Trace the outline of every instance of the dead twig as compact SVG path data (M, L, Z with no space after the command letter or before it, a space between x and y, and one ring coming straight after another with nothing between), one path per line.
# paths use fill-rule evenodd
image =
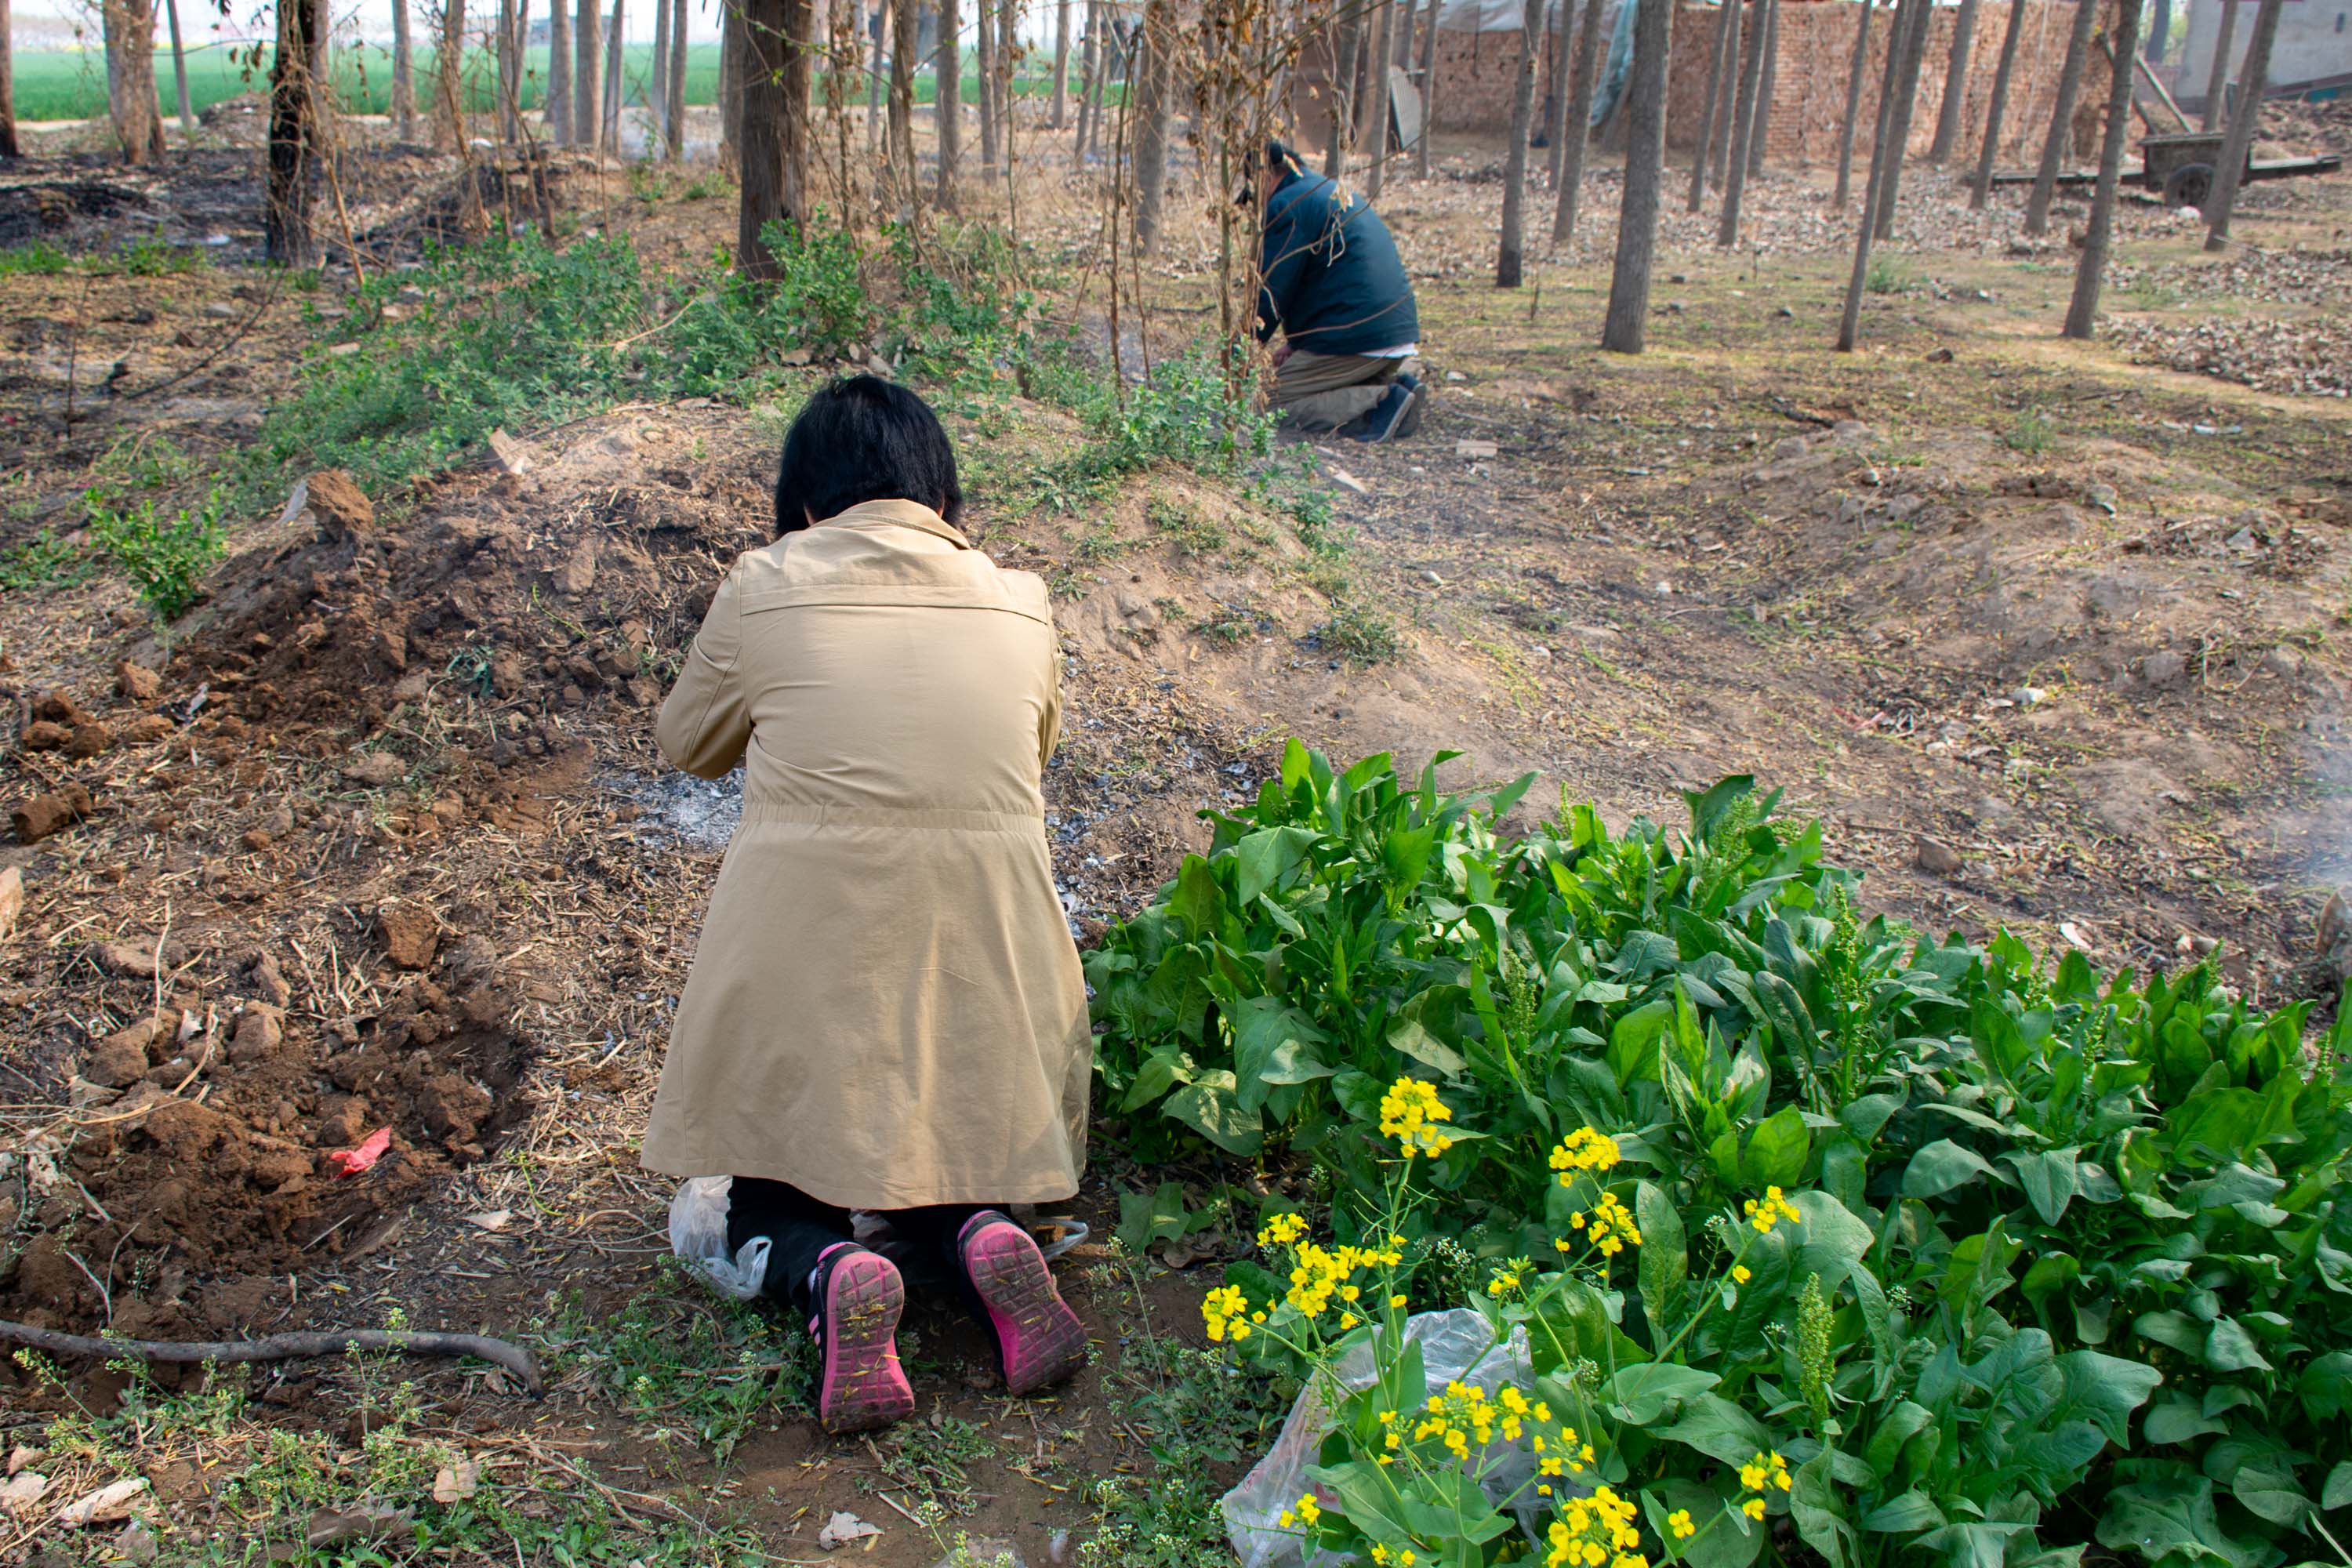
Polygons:
M535 1398L543 1387L536 1363L528 1352L506 1341L483 1335L426 1331L363 1330L298 1331L236 1342L157 1342L72 1335L0 1320L0 1342L22 1344L57 1354L109 1359L126 1358L153 1363L178 1364L251 1363L344 1353L351 1350L383 1350L416 1356L472 1356L499 1365L516 1374Z

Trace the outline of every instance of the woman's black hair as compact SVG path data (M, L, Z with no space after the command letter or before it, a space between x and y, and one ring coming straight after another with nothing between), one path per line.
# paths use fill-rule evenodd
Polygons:
M776 489L776 531L779 537L827 520L866 500L902 499L929 507L952 526L958 522L964 506L952 447L934 412L913 392L873 375L860 374L835 381L812 396L793 424L783 444Z

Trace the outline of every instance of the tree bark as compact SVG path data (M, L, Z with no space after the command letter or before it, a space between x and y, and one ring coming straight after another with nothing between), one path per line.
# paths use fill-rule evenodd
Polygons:
M1438 100L1436 67L1438 49L1441 0L1431 0L1421 57L1422 133L1417 142L1415 151L1417 177L1427 180L1431 173L1431 144Z
M866 140L869 159L878 153L882 143L887 60L889 33L888 16L891 0L878 0L869 18L863 18L871 51L866 108Z
M623 154L620 134L620 119L625 94L625 19L624 0L614 0L608 28L605 69L601 111L601 144L615 157Z
M1919 9L1903 40L1899 79L1896 83L1888 128L1889 145L1876 208L1875 237L1879 239L1891 239L1902 174L1912 130L1927 40L1932 27L1933 6L1927 4Z
M2027 9L2025 0L2010 0L2011 9L1987 112L1982 142L1972 183L1970 210L1983 210L1988 204L2013 72Z
M199 127L191 104L181 25L178 11L178 0L165 0L174 75L177 110L184 135L194 138Z
M2200 121L2202 132L2210 133L2220 126L2224 109L2231 58L2241 0L2223 0L2221 13Z
M739 268L748 277L771 279L782 270L763 235L766 225L780 221L797 231L807 222L810 157L811 43L814 22L813 0L743 0L745 61L740 151L741 183L738 242Z
M1073 153L1074 163L1082 163L1089 150L1096 79L1103 52L1097 36L1101 25L1098 0L1088 0L1078 43L1079 67L1078 70L1076 120Z
M2210 252L2227 248L2233 209L2261 114L2281 11L2281 0L2261 0L2242 68L2239 75L2239 101L2228 131L2204 212L2210 228L2204 248Z
M102 25L109 68L110 112L123 162L137 165L160 158L165 151L152 61L153 0L102 0Z
M671 0L671 38L666 100L665 131L666 154L672 160L682 159L685 138L686 92L688 41L688 0Z
M1748 142L1748 178L1752 181L1761 176L1765 163L1770 116L1777 88L1778 26L1780 0L1767 0L1763 21L1763 63Z
M1863 83L1865 79L1872 23L1878 6L1875 0L1864 0L1853 52L1850 64L1843 118L1840 130L1838 167L1832 204L1833 210L1843 211L1851 195L1851 172ZM2024 0L2011 0L2015 12L2022 14Z
M520 64L517 31L516 0L499 0L495 47L497 98L502 141L510 144L520 140Z
M1979 0L1962 0L1957 15L1937 123L1927 158L1931 164L1942 165L1953 153L1963 118L1965 93Z
M981 172L983 182L993 179L1000 161L995 85L997 55L994 7L1003 0L975 0L977 68L979 90L977 108Z
M1719 102L1724 90L1727 61L1731 40L1738 26L1738 8L1734 0L1720 0L1718 20L1691 171L1685 209L1690 215L1701 212L1707 181L1707 169L1718 115L1723 112ZM1865 0L1864 16L1869 9Z
M2076 7L2048 132L2024 216L2023 232L2030 237L2045 233L2061 165L2071 154L2073 112L2088 58L2089 37L2101 0L2075 0Z
M666 125L668 91L668 65L671 0L656 0L654 25L654 50L647 92L647 104L650 121L648 155L656 155L660 152Z
M1750 0L1748 10L1752 36L1747 40L1746 56L1733 112L1732 139L1727 166L1727 173L1717 238L1718 247L1728 247L1737 243L1748 169L1749 144L1754 123L1764 55L1764 35L1769 26L1765 11L1769 0Z
M309 78L313 39L320 28L322 0L280 0L276 8L278 24L271 73L270 115L267 147L264 226L267 256L288 268L309 268L316 258L311 223L311 160L316 141L315 105Z
M1860 309L1867 280L1870 257L1875 233L1882 177L1887 171L1890 154L1898 151L1890 144L1890 132L1895 117L1894 96L1900 72L1900 60L1914 25L1924 26L1929 0L1902 0L1890 24L1887 58L1884 73L1869 174L1857 227L1855 252L1835 348L1840 352L1852 352L1857 344Z
M1513 90L1510 140L1507 153L1496 284L1496 288L1518 288L1524 278L1524 214L1537 63L1542 39L1546 0L1524 0L1521 47Z
M733 173L737 166L743 92L743 69L746 48L738 0L719 0L719 18L720 25L720 49L718 87L719 136L719 160L721 167Z
M1745 68L1743 51L1748 46L1746 16L1752 13L1752 4L1744 11L1739 0L1722 0L1733 16L1734 27L1727 47L1722 93L1722 111L1715 118L1712 146L1708 150L1709 179L1718 190L1727 187L1727 165L1737 121L1734 104Z
M544 116L549 139L558 146L569 146L572 141L572 46L570 15L565 0L549 0L550 58L547 80Z
M578 0L573 26L574 44L572 122L575 143L593 151L600 149L602 18L598 0ZM722 0L722 4L732 6L740 0Z
M1388 154L1391 100L1390 62L1393 48L1393 33L1396 18L1396 0L1379 0L1378 20L1375 34L1376 45L1370 57L1372 83L1369 95L1370 117L1364 132L1369 138L1367 155L1370 160L1366 184L1368 200L1377 200L1382 192Z
M463 59L465 15L465 0L441 0L441 30L436 51L436 142L446 149L454 151L463 147L465 133ZM330 25L329 19L321 18L321 27Z
M2123 157L2133 113L2134 58L2138 46L2139 0L2124 0L2111 48L2115 65L2106 108L2098 178L2063 332L2069 338L2088 342L2094 335L2104 271L2111 244L2113 218Z
M1014 155L1013 142L1013 77L1020 53L1017 26L1021 0L999 0L997 17L999 31L996 51L995 91L1001 147L1006 175L1009 181Z
M1570 96L1572 89L1572 32L1574 18L1573 0L1556 0L1558 10L1557 28L1546 26L1551 40L1550 67L1546 93L1548 107L1544 132L1547 150L1546 176L1550 189L1556 192L1559 184ZM1412 10L1407 6L1408 26Z
M1346 178L1349 150L1353 137L1353 86L1356 71L1356 58L1360 46L1360 25L1352 7L1342 24L1329 83L1329 138L1325 166L1325 176L1338 181ZM1342 0L1352 6L1356 0Z
M2168 47L2172 9L2170 0L2153 0L2153 16L2150 29L2145 40L2144 56L2151 66L2158 66L2162 64Z
M1590 112L1596 82L1599 59L1599 37L1604 0L1586 0L1578 34L1570 104L1567 119L1567 140L1563 147L1560 176L1557 192L1551 239L1555 247L1571 241L1578 216L1581 177L1590 140ZM1433 34L1437 0L1433 0L1432 26Z
M902 187L901 197L907 216L912 219L919 206L919 189L913 129L916 59L919 32L919 16L915 0L893 0L890 12L891 31L887 112L891 165L898 170Z
M1663 155L1673 5L1665 0L1641 0L1634 28L1634 50L1628 89L1628 142L1624 188L1610 298L1604 321L1601 347L1612 352L1639 353L1643 347L1663 176Z
M10 0L0 0L0 157L13 160L23 156L16 129L14 102L13 63L10 32Z
M1351 123L1354 133L1351 148L1358 153L1365 153L1370 118L1370 100L1373 61L1377 52L1375 11L1380 0L1354 0L1362 19L1353 65L1351 96Z
M956 0L941 0L939 12L939 36L934 73L938 156L936 203L944 211L954 212L958 205L957 176L961 147L961 50L960 44L961 19Z
M1149 254L1155 247L1164 199L1170 126L1172 113L1173 57L1177 40L1174 0L1149 0L1142 19L1142 46L1139 52L1141 82L1135 111L1134 180L1134 242L1139 254Z
M1068 83L1071 47L1072 0L1056 0L1056 19L1050 128L1057 132L1065 130L1067 121Z

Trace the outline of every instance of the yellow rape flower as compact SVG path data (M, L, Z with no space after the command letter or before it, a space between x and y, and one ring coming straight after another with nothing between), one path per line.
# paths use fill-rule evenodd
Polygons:
M1251 1331L1246 1319L1249 1308L1239 1287L1229 1286L1209 1291L1201 1305L1207 1336L1212 1342L1223 1342L1229 1337L1236 1342L1245 1339Z
M1617 1141L1587 1125L1570 1132L1549 1155L1549 1167L1559 1173L1562 1186L1570 1184L1578 1172L1610 1170L1621 1163L1622 1155Z
M1440 1100L1434 1085L1409 1078L1398 1078L1380 1101L1380 1132L1385 1137L1397 1138L1401 1153L1408 1160L1425 1154L1433 1157L1443 1154L1455 1142L1435 1125L1452 1120L1452 1110Z
M1675 1540L1689 1540L1696 1532L1696 1527L1689 1510L1685 1509L1673 1510L1668 1517L1668 1524Z
M1780 1185L1769 1185L1762 1200L1747 1199L1742 1207L1748 1222L1759 1235L1768 1234L1781 1221L1798 1222L1801 1220L1801 1213L1787 1200Z

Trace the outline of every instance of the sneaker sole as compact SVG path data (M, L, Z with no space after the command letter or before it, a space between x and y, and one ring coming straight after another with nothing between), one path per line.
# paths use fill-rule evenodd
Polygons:
M831 1433L863 1431L888 1426L913 1414L914 1397L896 1352L895 1332L905 1306L904 1283L896 1267L877 1254L862 1252L835 1267L827 1278L824 1316L825 1345L819 1398L820 1423Z
M986 1225L963 1243L963 1258L968 1275L989 1314L1002 1351L1007 1391L1014 1395L1024 1394L1072 1375L1085 1363L1087 1341L1083 1325L1060 1297L1040 1249L1027 1233L1010 1221L998 1220Z
M1415 435L1421 427L1427 403L1427 394L1423 388L1415 387L1412 392L1407 406L1389 436L1389 439L1405 438Z

